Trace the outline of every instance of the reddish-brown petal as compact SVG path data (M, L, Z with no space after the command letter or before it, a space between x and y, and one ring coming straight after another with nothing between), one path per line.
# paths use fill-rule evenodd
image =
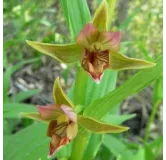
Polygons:
M52 141L51 139L49 150L48 157L52 157L55 153L65 145L66 145L70 142L68 138L66 137L61 138L54 134L53 136L52 134Z
M62 115L62 112L60 108L58 107L56 106L58 105L51 104L53 105L41 106L37 106L38 112L39 112L42 119L47 120L51 120L56 119L61 113Z
M84 69L84 70L88 72L92 78L97 84L100 83L101 79L102 79L104 70L109 67L109 51L107 50L103 51L99 51L91 52L86 49L84 54L83 54L81 62L82 66Z
M50 122L48 126L47 135L47 136L52 137L53 131L56 127L57 123L56 120L54 120Z
M111 50L116 51L120 48L121 36L121 32L103 32L103 39L101 43L102 43L102 49L105 50Z
M92 42L91 37L91 36L97 32L97 29L90 23L88 23L81 31L78 36L77 39L77 43L81 45L86 48L89 48Z
M54 134L53 133L52 137L49 148L49 152L48 155L49 157L53 156L54 153L57 152L60 146L59 147L61 139L61 138Z

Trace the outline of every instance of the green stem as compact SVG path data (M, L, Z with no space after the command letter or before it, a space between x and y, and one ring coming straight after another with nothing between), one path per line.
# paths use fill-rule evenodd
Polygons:
M158 108L160 101L159 99L154 105L152 109L152 111L149 119L148 122L145 132L144 140L147 142L149 137L150 131L150 127L153 122Z
M76 78L74 92L74 103L77 104L81 105L85 105L86 98L86 94L87 88L86 89L88 79L88 75L82 68L82 67L77 66Z
M87 144L89 137L90 134L89 133L84 131L80 131L76 138L74 140L73 144L72 151L71 155L70 160L82 160L83 154Z

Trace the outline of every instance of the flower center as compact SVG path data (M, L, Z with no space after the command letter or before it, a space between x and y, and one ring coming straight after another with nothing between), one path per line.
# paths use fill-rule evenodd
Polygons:
M82 66L86 71L91 72L102 73L104 69L108 67L109 65L109 51L107 50L103 51L97 50L99 51L90 51L87 49L85 49L85 50L82 57Z

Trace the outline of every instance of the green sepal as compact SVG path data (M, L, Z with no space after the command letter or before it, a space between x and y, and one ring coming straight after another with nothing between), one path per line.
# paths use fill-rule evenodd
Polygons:
M157 64L144 60L142 60L134 58L130 58L126 56L116 52L115 54L115 52L111 52L110 55L110 68L116 70L134 69L141 69L153 67Z
M57 77L54 83L53 90L53 96L55 103L56 104L60 105L63 104L68 106L69 107L75 108L74 107L74 106L71 101L63 91L60 84L59 79L59 77Z
M107 31L108 29L108 23L107 25L108 21L108 4L106 0L103 0L100 5L97 9L94 14L93 23L93 24L98 30L103 31Z
M69 44L63 45L57 44L59 45L55 44L41 43L38 42L26 40L27 44L31 46L33 48L39 51L40 52L50 56L55 59L63 63L69 64L71 63L75 63L80 60L81 56L81 50L80 46L79 46L76 44Z
M39 113L35 112L30 112L28 113L22 112L21 111L20 116L34 120L41 121L39 122L49 123L50 121L49 120L45 120L41 119L41 117Z
M128 130L129 128L127 127L115 125L110 124L99 121L96 120L91 118L79 115L78 118L78 123L82 126L88 130L92 132L99 133L120 133Z

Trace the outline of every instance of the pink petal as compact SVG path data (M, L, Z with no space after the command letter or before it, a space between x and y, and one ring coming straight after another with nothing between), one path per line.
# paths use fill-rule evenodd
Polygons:
M90 23L88 23L80 32L77 38L77 43L82 45L87 48L88 48L91 43L90 40L91 35L96 32L97 32L97 29Z
M60 107L69 118L72 122L76 122L77 120L77 114L73 112L72 108L65 105L61 105Z
M61 114L62 114L61 110L60 109L57 105L53 104L45 106L37 106L38 112L39 112L42 119L47 120L51 120L55 119Z
M55 120L54 120L50 122L48 126L47 132L47 136L50 137L52 137L53 130L55 129L57 125L57 121Z
M120 48L121 36L121 32L104 32L103 34L104 38L102 42L103 44L103 48L106 49L110 49L111 51L111 49L116 51Z

